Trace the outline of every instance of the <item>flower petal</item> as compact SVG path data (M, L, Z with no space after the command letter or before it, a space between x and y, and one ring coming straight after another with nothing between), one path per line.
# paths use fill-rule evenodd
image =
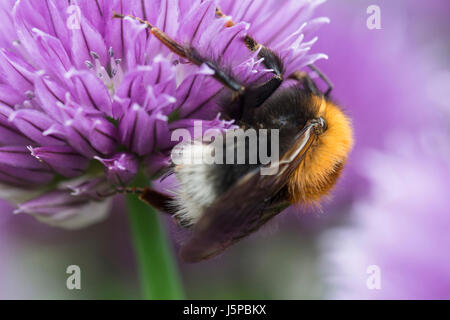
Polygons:
M39 111L35 110L28 110L24 109L15 112L10 115L9 120L11 122L23 133L23 135L41 145L61 145L65 144L65 141L54 136L48 135L44 135L44 132L48 130L55 122L55 121L51 119L45 114Z
M111 207L112 200L94 201L81 197L73 196L67 191L54 191L36 198L25 203L20 204L15 212L17 214L21 213L30 214L40 221L50 225L68 229L78 229L102 221L107 215Z
M50 146L46 147L31 148L30 146L31 154L37 159L45 163L57 173L65 177L70 178L79 176L83 174L89 165L89 160L82 156L76 152L71 148L67 146Z
M72 68L69 73L66 74L66 77L72 79L75 84L75 90L77 94L77 101L85 107L91 107L95 110L101 111L108 116L112 116L112 102L108 91L103 82L91 72L85 71L78 71Z

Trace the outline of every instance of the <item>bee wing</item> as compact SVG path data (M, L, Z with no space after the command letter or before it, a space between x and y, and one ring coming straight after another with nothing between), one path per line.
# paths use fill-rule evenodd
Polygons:
M291 174L300 164L306 151L313 142L315 136L311 132L311 127L306 127L299 135L293 147L285 153L277 163L278 169L277 174L267 175L261 175L261 169L256 169L242 177L236 184L214 202L204 213L194 227L192 237L181 249L181 256L185 262L197 262L215 256L240 239L257 230L265 223L289 205L283 198L277 199L281 191L286 185Z

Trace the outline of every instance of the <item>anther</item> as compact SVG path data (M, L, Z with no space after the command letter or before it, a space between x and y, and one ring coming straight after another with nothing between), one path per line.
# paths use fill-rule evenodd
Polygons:
M32 91L29 90L25 92L26 97L30 100L31 100L35 97L35 93Z
M313 129L314 134L318 136L322 134L326 131L328 127L326 121L321 117L318 118L313 120L312 119L311 124L314 126Z
M92 58L97 60L100 59L99 55L95 52L91 51L90 54Z

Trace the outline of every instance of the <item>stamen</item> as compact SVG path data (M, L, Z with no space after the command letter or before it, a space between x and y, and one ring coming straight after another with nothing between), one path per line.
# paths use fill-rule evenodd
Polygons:
M24 108L28 109L32 109L33 107L32 103L29 101L27 100L23 102L23 104Z
M30 100L31 100L35 97L35 93L32 91L29 90L25 92L26 97Z
M103 81L109 92L111 97L114 97L116 90L120 85L123 79L123 71L120 65L123 60L119 58L115 59L114 56L114 50L111 46L108 50L108 54L110 58L110 62L105 66L101 64L99 55L95 52L91 50L90 54L94 61L86 61L85 63L88 69L94 71L97 77Z
M100 59L99 55L96 53L92 51L91 50L90 54L93 59L98 60Z

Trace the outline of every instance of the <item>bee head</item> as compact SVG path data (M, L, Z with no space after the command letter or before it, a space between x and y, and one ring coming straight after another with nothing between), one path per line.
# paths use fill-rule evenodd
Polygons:
M306 152L302 161L292 175L289 181L288 187L290 198L293 203L313 203L319 200L331 191L341 173L353 144L353 132L350 120L341 110L340 108L331 102L320 97L313 96L312 100L315 117L309 121L309 125L313 125L313 129L314 141Z

